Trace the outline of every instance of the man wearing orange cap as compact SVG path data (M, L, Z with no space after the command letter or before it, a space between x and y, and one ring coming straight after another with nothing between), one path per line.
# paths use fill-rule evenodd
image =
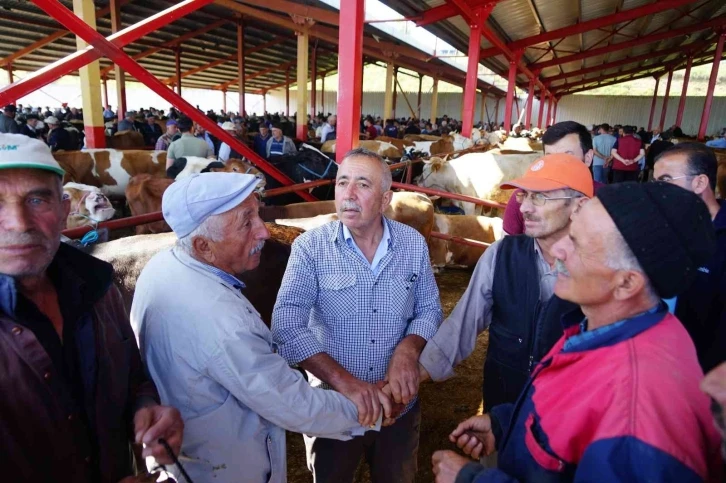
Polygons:
M516 194L524 217L525 234L507 237L491 245L480 258L466 291L451 314L427 344L419 359L422 380L430 377L435 381L442 381L454 375L453 368L474 351L478 334L490 328L489 344L484 371L484 399L486 412L495 405L514 402L528 379L530 372L563 334L560 318L565 313L575 308L574 304L553 296L556 274L550 248L568 233L571 215L593 195L593 183L588 167L577 157L567 154L549 154L534 163L523 177L502 185L503 189L522 189Z

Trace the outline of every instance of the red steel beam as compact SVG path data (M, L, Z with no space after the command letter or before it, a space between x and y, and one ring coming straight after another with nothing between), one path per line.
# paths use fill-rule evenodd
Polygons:
M722 15L708 21L677 29L670 30L663 32L649 35L633 40L585 51L578 54L560 57L547 61L531 65L530 69L541 69L580 60L591 57L622 50L641 45L690 34L696 32L707 29L716 28L726 25L726 15Z
M679 7L694 3L700 0L662 0L640 7L626 10L569 26L511 42L506 46L511 50L516 50L523 49L530 46L602 28L608 26L636 19L671 9L679 8ZM499 51L495 48L483 49L480 57L485 58L498 55Z
M139 60L152 55L162 50L172 48L186 41L209 32L231 21L230 20L222 19L195 31L189 32L173 40L151 48L136 54L132 56L132 59ZM113 71L113 66L109 66L101 71L101 77Z
M420 27L426 26L446 19L458 15L457 9L451 5L447 4L444 4L437 7L428 9L421 14L415 17L411 17L410 20L414 20L417 26Z
M644 71L672 65L682 62L680 58L665 64L659 64L648 66L639 66L626 70L609 74L604 74L600 76L588 79L585 79L567 84L563 84L558 86L552 86L553 91L558 94L571 88L603 80L607 80L616 77L620 77L633 74L637 74Z
M339 26L339 14L336 12L287 0L264 0L264 3L257 0L242 0L242 3L248 4L257 8L261 7L283 13L287 15L309 18L317 22L321 22L335 26ZM348 23L348 19L346 19L346 28Z
M30 45L19 50L0 60L0 68L11 62L45 46L71 33L69 30L57 30ZM110 5L96 11L96 17L97 19L108 15L111 11ZM119 7L129 2L132 0L118 0ZM18 19L19 23L22 20Z
M719 36L716 49L707 91L707 95L705 101L698 133L698 139L702 141L705 137L708 125L713 98L721 59L723 54L724 46L724 42L726 39L726 31L722 31Z
M118 47L94 30L60 3L54 0L32 0L34 4L71 30L126 71L137 79L215 136L249 159L254 164L284 185L294 184L292 180L258 155L246 145L220 127L182 98L169 89L149 72L134 61ZM317 200L308 191L296 192L307 201ZM197 1L202 4L202 0Z
M636 56L626 58L582 69L575 71L567 72L557 75L543 78L543 81L554 82L565 79L589 74L595 72L600 72L625 65L646 60L654 60L659 58L677 53L683 53L684 50L694 50L706 47L710 43L706 42L698 42L700 43L689 44L685 46L681 45L658 51L651 52Z
M0 88L0 105L6 105L10 99L19 99L72 72L102 57L102 53L89 44L89 46L28 75L24 78L13 84ZM143 37L154 31L179 19L211 3L213 0L184 0L142 21L108 37L107 40L117 47L122 47Z
M655 85L654 92L652 100L650 112L648 124L648 131L651 131L654 117L658 91L660 76L655 77L656 82Z
M346 153L358 145L362 98L363 42L363 29L365 17L365 0L347 0L341 4L340 17L346 19L346 28L339 29L339 51L338 60L339 64L338 77L339 82L338 91L338 115L336 151L336 160L339 164ZM299 110L297 115L301 115Z
M690 75L693 62L693 56L689 56L688 59L685 73L684 74L681 97L677 111L677 114L675 124L680 127L681 126L684 112Z
M657 77L666 74L671 64L665 64L658 66L653 66L653 68L659 68L662 69L654 72L647 72L640 75L633 75L625 79L613 79L608 82L602 83L592 86L588 86L581 88L564 92L558 90L557 95L562 96L569 95L602 87L619 84L620 83L652 77ZM704 59L697 55L698 61L694 60L693 67L710 64L713 62L713 57L711 54L708 58Z
M479 8L473 12L474 16L471 20L470 25L470 31L468 55L468 62L463 99L462 118L462 135L470 139L473 128L476 99L476 93L478 81L479 56L481 41L481 33L483 25L491 11L491 9L486 10Z

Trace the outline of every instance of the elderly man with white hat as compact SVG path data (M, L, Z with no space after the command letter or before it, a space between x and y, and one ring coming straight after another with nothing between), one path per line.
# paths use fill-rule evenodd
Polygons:
M233 149L225 142L223 142L219 150L218 159L223 162L226 162L230 159L241 159L244 157ZM238 139L241 143L245 142L237 136L237 126L233 122L227 121L222 124L222 129L228 132L232 136Z
M49 127L49 131L47 139L47 143L53 152L61 150L73 150L78 148L74 146L69 133L61 125L57 117L53 116L49 116L43 121Z
M280 483L286 481L286 455L285 430L348 440L367 431L359 423L355 404L338 393L310 387L299 372L290 368L282 357L275 352L270 331L242 292L244 285L237 276L257 267L269 232L258 214L259 202L254 191L259 180L253 175L233 173L203 173L173 183L163 195L162 210L165 219L179 239L176 246L153 257L139 276L131 312L132 325L139 339L142 355L165 403L178 405L185 423L182 464L194 481Z
M132 481L134 466L129 449L132 442L147 444L144 455L154 455L160 463L171 463L172 459L158 439L163 437L176 453L180 449L183 423L177 410L159 405L156 389L144 370L119 290L113 284L113 269L110 265L61 242L60 238L69 210L69 201L63 199L62 180L64 172L43 143L20 134L0 134L0 344L2 404L0 408L0 452L3 456L2 481L45 482L49 481L106 482Z

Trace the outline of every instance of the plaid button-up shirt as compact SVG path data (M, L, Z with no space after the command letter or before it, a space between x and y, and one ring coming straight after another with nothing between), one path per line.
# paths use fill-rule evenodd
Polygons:
M383 380L395 348L405 336L414 334L428 340L435 334L443 318L438 289L432 271L426 242L418 232L403 224L383 218L391 233L388 251L381 260L376 274L355 249L345 242L341 223L337 221L307 232L296 239L278 295L272 318L272 333L280 354L291 364L296 364L324 351L356 378L371 383ZM329 388L327 384L311 375L310 381L313 386Z

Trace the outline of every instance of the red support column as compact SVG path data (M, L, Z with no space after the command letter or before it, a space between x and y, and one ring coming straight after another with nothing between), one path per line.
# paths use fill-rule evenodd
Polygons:
M311 99L310 114L312 119L314 119L317 113L317 90L316 86L317 78L317 47L313 47L312 52L310 64L311 74Z
M551 117L553 105L553 97L551 93L548 93L547 114L546 118L545 127L553 125L552 124L552 117Z
M705 102L700 124L698 135L698 139L701 140L705 139L707 129L709 120L713 97L718 76L719 67L724 47L724 42L726 38L726 31L720 32L711 73Z
M471 137L474 120L474 114L476 103L476 93L478 81L478 77L479 57L481 49L481 32L484 19L483 17L484 13L480 7L474 11L469 23L470 28L470 32L468 54L468 63L463 97L462 118L462 135L467 138Z
M337 124L336 160L339 164L347 152L358 146L362 95L362 83L363 59L362 55L363 29L365 14L365 0L345 0L340 7L340 19L346 19L347 28L339 28L339 37L338 74L339 82L337 98L337 109L338 117Z
M538 122L537 124L538 128L542 129L543 128L543 124L544 108L546 100L546 94L544 91L540 90L539 109Z
M398 70L398 66L395 66L393 70L393 74L392 97L392 116L395 120L396 116L397 94L397 87L398 83L397 78Z
M290 116L290 81L289 77L290 69L288 68L285 72L285 78L286 86L285 84L286 104L286 116Z
M685 105L687 94L687 90L689 82L690 74L693 62L693 56L689 54L686 69L684 75L682 91L676 118L675 125L680 127L681 126Z
M321 111L325 117L325 77L326 77L325 73L324 73L321 78Z
M181 48L177 47L175 50L175 57L176 79L176 91L178 95L182 96L182 86L181 82L182 78L181 71Z
M534 94L535 80L531 78L529 85L527 102L525 118L525 126L527 130L531 129L532 105L534 101Z
M515 59L512 59L509 64L509 68L508 83L504 116L504 128L506 132L510 132L511 128L512 111L516 81L517 73L517 66L519 58L521 54L517 54Z
M238 75L238 94L239 98L238 102L239 106L239 116L246 116L245 95L245 59L244 50L245 46L244 37L244 24L241 20L237 26L237 37L238 49L237 53Z
M141 66L125 53L116 45L104 37L56 0L32 0L33 3L85 41L89 43L103 55L119 65L128 73L151 89L157 94L177 108L222 141L228 144L262 170L286 186L293 184L292 180L257 154L245 144L224 130L180 96L172 91L152 74ZM296 191L305 201L316 201L316 199L305 190ZM97 84L101 83L98 77ZM99 117L102 112L98 111ZM203 0L198 1L203 4Z
M125 87L125 72L118 66L114 64L114 74L116 89L117 101L117 117L119 122L123 120L127 109L127 103ZM120 0L111 0L109 4L111 20L112 33L116 33L122 30L120 4Z
M658 90L660 77L655 77L656 82L652 101L651 106L650 114L648 124L648 131L652 131L652 125L654 117L656 104L657 100Z
M422 86L423 74L419 74L419 84L417 102L417 117L420 121L421 117L421 113L422 95Z
M659 127L663 130L665 130L665 123L669 98L670 89L672 80L673 72L672 68L668 71L668 75L665 94L662 107L660 120Z

